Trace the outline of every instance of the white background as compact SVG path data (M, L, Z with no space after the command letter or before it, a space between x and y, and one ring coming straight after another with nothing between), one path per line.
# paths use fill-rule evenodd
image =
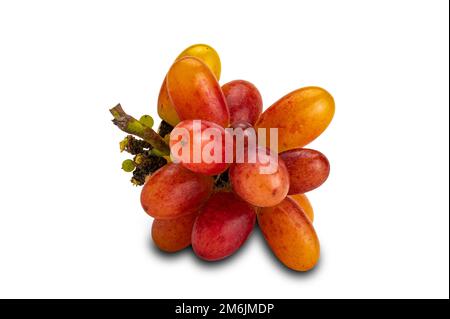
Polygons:
M194 298L198 297L295 298L372 298L449 297L449 119L449 83L448 1L180 1L2 1L0 5L0 171L0 297L83 297ZM140 208L138 188L133 188L119 166L126 155L119 153L118 142L124 135L111 124L108 109L120 101L127 112L136 116L146 113L156 116L156 101L161 82L173 59L185 47L198 42L208 43L217 49L222 59L222 83L237 78L251 80L261 90L266 107L283 95L302 86L319 85L331 92L336 99L336 115L330 128L310 146L325 152L332 164L332 173L325 186L309 194L316 213L315 226L321 240L322 258L317 268L309 273L296 273L286 269L271 254L257 231L239 253L220 264L201 262L188 250L172 256L158 252L149 241L151 220Z

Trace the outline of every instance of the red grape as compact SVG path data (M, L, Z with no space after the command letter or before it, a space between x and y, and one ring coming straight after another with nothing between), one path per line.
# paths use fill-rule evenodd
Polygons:
M263 105L261 96L257 88L250 82L242 80L236 80L227 83L222 86L222 90L226 99L230 113L230 123L232 124L239 121L245 121L253 125L255 124L261 114Z
M226 161L226 143L228 132L225 131L224 128L212 122L204 121L185 120L179 123L171 132L170 139L171 154L174 160L181 163L184 167L194 172L210 175L216 175L225 171L229 165ZM231 137L228 137L228 141L232 141Z
M158 219L171 219L197 212L210 195L213 189L213 178L208 176L194 173L184 168L179 164L170 163L161 168L150 176L143 188L141 194L141 203L144 210L151 216Z
M195 254L201 258L209 261L213 261L223 259L229 256L239 249L247 239L254 227L256 216L254 208L231 192L216 192L211 197L202 209L194 224L192 235L192 244Z
M298 148L282 152L280 155L284 161L289 172L290 182L289 194L296 194L308 192L318 187L324 183L328 177L330 172L330 165L328 159L320 152L315 150Z

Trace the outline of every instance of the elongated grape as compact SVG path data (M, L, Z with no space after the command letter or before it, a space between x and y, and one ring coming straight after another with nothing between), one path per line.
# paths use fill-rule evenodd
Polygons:
M194 213L204 204L210 195L213 189L213 181L212 177L194 173L186 169L179 164L169 163L151 175L143 187L141 194L141 203L144 210L151 216L157 219L171 219Z
M213 261L223 259L229 256L238 250L248 238L254 227L256 216L254 208L231 192L216 192L211 197L202 209L194 224L192 235L192 243L193 249L196 255L201 258L209 261Z
M160 89L157 105L158 105L158 114L161 118L162 119L168 123L173 126L177 125L180 121L180 119L170 99L167 91L166 78L164 78L164 80Z
M250 82L242 80L236 80L227 83L222 86L222 90L227 101L230 113L230 123L232 124L243 121L247 122L253 125L255 124L261 114L263 105L261 96L257 88Z
M305 194L296 194L292 195L287 196L291 198L303 209L303 210L310 220L312 223L314 220L314 211L312 206L308 198Z
M233 190L243 199L253 205L260 207L267 207L274 206L281 202L286 196L289 189L289 175L286 167L282 159L278 155L271 151L262 147L258 147L255 152L247 148L247 160L243 163L235 163L230 166L229 175Z
M206 64L215 76L217 80L220 80L221 70L221 63L220 58L218 54L215 49L210 46L206 44L194 44L182 51L177 58L178 59L189 56L194 57L199 59Z
M169 70L167 77L167 88L170 99L175 108L176 112L181 120L197 119L210 121L227 128L229 124L229 111L223 93L217 80L207 65L197 58L191 57L185 57L176 61Z
M279 154L285 163L289 173L290 183L289 194L294 194L305 193L318 187L324 183L328 177L330 172L330 165L328 159L321 152L310 149L303 149L294 149L283 152Z
M212 122L206 121L200 121L186 120L179 123L171 132L170 139L171 155L174 161L179 161L186 168L194 172L210 175L217 175L225 171L229 165L226 161L226 135L228 135L224 128Z
M160 249L166 252L176 252L188 247L191 243L192 228L195 220L198 214L194 213L173 219L155 219L153 222L151 232L152 238L156 246Z
M297 203L290 198L287 198L275 207L263 208L258 212L258 222L265 239L275 256L286 266L291 269L298 271L306 271L311 269L317 264L320 254L320 244L312 223Z
M262 113L256 124L256 128L278 128L278 138L279 152L290 149L302 147L306 145L318 137L328 126L334 116L335 108L334 98L328 92L321 88L317 87L307 87L294 91L283 97ZM267 134L267 145L269 145L269 134Z
M178 59L186 56L190 56L195 57L203 61L210 69L218 80L220 79L221 67L221 62L219 56L215 50L211 46L204 44L195 44L185 49L177 58ZM158 113L161 118L173 126L177 125L180 120L178 115L175 109L170 100L167 90L166 81L166 77L162 84L159 95L158 100Z

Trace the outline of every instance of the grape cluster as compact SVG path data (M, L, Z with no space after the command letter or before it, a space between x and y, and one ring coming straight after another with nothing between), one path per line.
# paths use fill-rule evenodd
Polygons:
M195 254L204 260L211 261L221 260L235 253L244 243L258 224L268 245L279 260L286 266L297 271L311 270L319 260L320 244L313 225L313 209L305 193L317 188L325 182L330 172L330 165L325 155L315 150L303 148L325 130L333 118L335 107L333 97L320 87L307 87L296 90L283 97L263 112L262 98L257 88L248 81L236 80L219 86L221 63L217 52L209 45L199 44L188 48L179 55L168 72L163 82L158 99L158 114L163 120L158 133L173 148L179 140L169 132L174 128L183 128L193 136L194 121L201 120L201 129L214 128L224 137L218 143L225 143L228 127L278 129L278 149L274 150L264 146L257 146L258 156L256 162L225 161L225 153L215 154L221 161L187 161L172 152L172 159L157 152L148 142L128 136L121 144L121 148L136 156L123 170L133 171L135 184L143 186L140 199L143 209L154 219L151 233L156 246L167 252L179 251L191 245ZM277 163L275 169L263 175L260 170L269 162ZM202 150L212 140L201 137L200 143ZM139 120L150 128L153 121L146 117ZM192 152L192 146L186 145L187 153ZM244 150L250 156L250 150L247 146ZM268 135L266 145L271 145Z

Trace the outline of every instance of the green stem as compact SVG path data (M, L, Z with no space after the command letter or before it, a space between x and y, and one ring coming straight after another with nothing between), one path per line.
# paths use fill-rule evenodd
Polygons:
M169 147L162 137L158 134L151 128L142 124L136 119L129 115L125 113L120 104L119 104L109 110L115 119L111 121L123 131L129 134L135 135L143 139L152 145L155 149L159 151L165 155L169 155L170 151Z

